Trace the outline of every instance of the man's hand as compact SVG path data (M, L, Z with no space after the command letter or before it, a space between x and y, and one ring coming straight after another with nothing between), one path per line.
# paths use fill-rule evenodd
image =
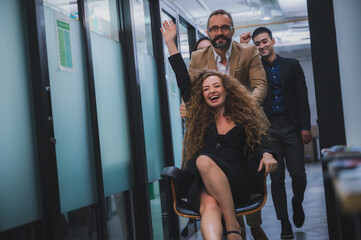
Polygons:
M268 173L275 171L277 169L277 165L278 165L277 161L274 159L272 154L265 152L267 153L263 153L263 156L261 160L259 165L258 172L260 172L261 171L264 166L265 168L265 174L268 175Z
M301 134L302 140L304 145L309 143L310 141L311 143L312 137L311 131L307 130L301 130Z
M187 114L187 111L185 103L183 103L185 102L181 103L179 110L180 110L180 114L181 118L185 119Z
M251 33L249 32L245 32L247 33L241 33L240 38L240 43L248 44L252 37Z

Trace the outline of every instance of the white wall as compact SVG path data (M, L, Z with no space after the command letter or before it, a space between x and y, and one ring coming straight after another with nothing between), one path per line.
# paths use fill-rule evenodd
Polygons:
M317 125L316 120L317 122L317 110L316 106L315 89L314 84L313 69L311 56L311 52L309 52L309 55L297 58L299 61L303 69L305 75L306 83L308 90L308 96L311 114L311 125Z
M335 20L336 34L340 69L341 87L344 114L347 145L361 145L361 48L360 44L361 34L361 13L361 0L333 0Z

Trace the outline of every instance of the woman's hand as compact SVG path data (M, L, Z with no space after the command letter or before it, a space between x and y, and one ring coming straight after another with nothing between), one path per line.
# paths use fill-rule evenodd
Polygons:
M265 173L267 176L269 172L270 173L276 170L277 168L277 164L278 164L276 160L274 159L272 154L266 152L262 154L264 155L263 156L260 162L258 172L260 172L264 166L265 168Z
M169 20L169 22L166 20L165 20L162 25L163 25L163 28L160 29L162 33L165 43L168 44L170 42L174 42L177 34L176 26L177 25L173 23L172 20Z
M184 102L182 102L179 109L180 111L180 115L182 119L185 119L187 114L187 111L186 106Z
M163 38L165 42L168 49L170 55L174 55L174 54L178 53L178 51L175 42L176 37L177 33L176 24L173 24L173 23L170 19L169 24L167 20L165 20L162 25L163 25L163 28L160 28L161 32L162 32Z

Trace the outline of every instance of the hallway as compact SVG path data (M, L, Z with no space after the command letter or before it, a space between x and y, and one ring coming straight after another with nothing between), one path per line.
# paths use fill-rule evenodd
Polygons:
M305 223L303 227L299 229L293 226L294 235L296 240L329 240L328 231L326 209L325 205L323 181L322 174L322 170L320 162L315 163L310 163L306 164L307 182L308 180L305 196L304 205L304 209L306 217ZM270 240L275 240L280 239L281 223L277 221L270 193L270 180L268 176L267 184L268 186L268 199L266 204L262 211L263 222L262 227ZM290 220L292 219L292 207L291 203L292 195L292 189L289 175L286 176L286 186L288 198L288 205ZM203 239L199 231L191 237L190 240L199 240ZM250 229L246 225L247 239L253 239L250 234Z

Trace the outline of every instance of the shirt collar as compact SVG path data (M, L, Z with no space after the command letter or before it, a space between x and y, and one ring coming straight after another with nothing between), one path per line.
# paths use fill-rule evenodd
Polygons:
M279 63L279 56L277 53L276 56L275 60L271 63L268 62L263 60L262 58L263 63L267 66L274 66Z
M225 56L227 60L227 63L231 55L232 47L232 42L231 42L230 46L227 51L226 50ZM220 62L221 61L221 57L218 55L214 49L213 45L212 48L212 49L214 53L215 60L216 62Z

